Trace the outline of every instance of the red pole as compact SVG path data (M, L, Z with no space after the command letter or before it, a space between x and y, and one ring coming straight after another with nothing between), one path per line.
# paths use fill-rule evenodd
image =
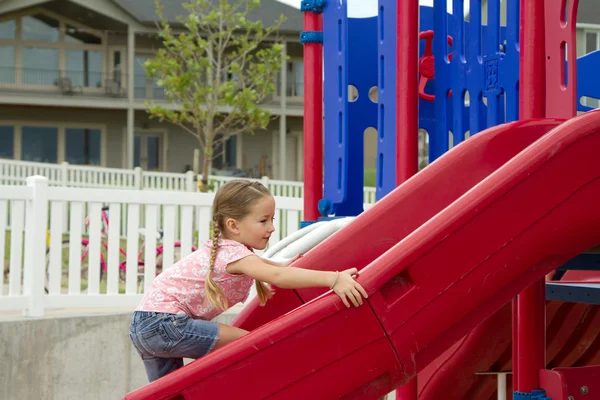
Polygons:
M319 218L318 202L323 196L323 85L322 72L323 64L322 43L304 43L304 50L304 160L304 221L315 221ZM322 14L306 11L304 15L304 31L322 31Z
M396 150L396 181L397 187L418 172L418 67L419 45L419 2L414 0L397 0L397 73L397 116L396 127L397 131Z
M544 0L521 0L520 65L520 119L541 118L545 117L545 91L546 87L545 66L545 51ZM517 298L517 317L516 342L518 357L516 361L517 369L516 381L517 385L516 391L529 392L540 388L539 372L546 367L545 354L546 350L545 323L545 280L541 279L524 290Z
M396 145L396 186L400 185L418 172L418 69L419 47L419 2L415 0L397 0L397 8L396 27L397 31L396 90L397 102L396 107L396 128L397 132ZM416 373L414 378L396 391L396 399L401 400L416 400L418 396L418 383Z

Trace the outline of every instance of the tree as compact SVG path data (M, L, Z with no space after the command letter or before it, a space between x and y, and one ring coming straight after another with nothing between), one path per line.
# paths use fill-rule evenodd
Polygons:
M261 107L261 103L275 91L276 76L282 64L283 44L277 43L276 38L270 39L285 19L283 15L269 27L265 27L262 22L249 20L248 14L260 6L260 0L190 0L182 5L188 14L177 18L182 27L176 32L164 15L164 7L159 0L155 0L157 14L160 20L158 27L160 37L164 45L153 58L147 60L144 66L149 77L157 79L157 85L164 88L165 98L173 104L169 108L149 101L145 106L151 118L178 125L197 139L204 156L202 168L202 191L207 191L210 162L219 154L214 154L214 149L233 135L240 133L252 133L257 129L266 129L272 115Z

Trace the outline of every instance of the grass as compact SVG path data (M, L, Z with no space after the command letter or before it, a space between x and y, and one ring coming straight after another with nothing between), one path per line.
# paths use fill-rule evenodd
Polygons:
M374 168L365 168L364 173L364 186L367 187L375 187L376 185L376 169Z
M10 262L11 240L11 232L6 230L5 234L4 247L5 251L3 263L4 281L8 283L8 278ZM68 247L63 247L62 252L63 270L68 270L69 252ZM100 282L99 287L100 293L107 293L107 284L106 275L104 274ZM88 286L88 280L82 276L81 279L81 291L86 290ZM62 289L68 287L68 275L64 274L61 284ZM125 282L119 278L119 293L125 293ZM120 247L126 250L126 239L120 239ZM69 234L63 234L63 241L69 239ZM119 261L124 261L126 257L120 253ZM105 260L107 259L106 251L103 249L101 250ZM138 246L141 246L143 242L139 241ZM24 260L24 253L22 256L22 263Z

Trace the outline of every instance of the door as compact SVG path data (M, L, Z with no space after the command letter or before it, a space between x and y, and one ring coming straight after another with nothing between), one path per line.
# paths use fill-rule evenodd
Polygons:
M162 146L163 144L162 135L158 133L136 133L134 137L134 167L139 167L147 171L163 171Z

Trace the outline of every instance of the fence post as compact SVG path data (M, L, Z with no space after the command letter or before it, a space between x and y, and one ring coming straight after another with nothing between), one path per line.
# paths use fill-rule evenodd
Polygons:
M261 182L265 187L269 188L269 177L267 176L262 176L261 181Z
M186 185L186 191L191 192L195 192L197 187L197 185L194 181L194 172L190 170L189 170L185 173Z
M24 280L23 291L25 296L29 298L29 307L24 311L24 315L34 317L42 316L44 312L44 286L46 270L45 256L46 254L46 236L48 213L48 178L37 175L26 178L27 186L32 189L32 197L27 201L26 214L25 256L24 265Z
M139 167L135 167L134 170L134 189L140 190L141 189L142 189L143 180L142 179L142 169Z

